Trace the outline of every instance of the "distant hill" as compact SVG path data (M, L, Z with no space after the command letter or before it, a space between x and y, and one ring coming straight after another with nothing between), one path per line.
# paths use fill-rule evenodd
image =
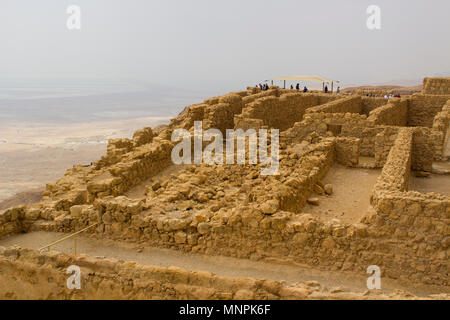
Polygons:
M393 94L408 95L416 93L420 93L422 89L422 85L410 86L387 85L368 85L364 86L358 86L345 88L340 91L344 93L368 92L372 91L377 92L392 92Z

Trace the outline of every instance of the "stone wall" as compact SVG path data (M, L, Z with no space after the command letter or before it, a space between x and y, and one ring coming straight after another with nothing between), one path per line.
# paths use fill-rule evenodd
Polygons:
M424 273L424 279L428 279L439 274L443 277L445 283L448 283L448 276L444 276L443 270L448 270L450 265L448 260L447 251L450 244L449 232L450 220L450 197L433 193L425 194L417 192L407 191L409 173L411 164L414 130L404 128L399 130L398 136L390 152L386 163L373 191L371 198L371 203L375 211L373 221L378 221L380 225L379 231L385 235L390 234L399 241L397 245L404 253L408 252L417 259L411 262L411 267L419 270Z
M19 206L15 207L0 211L0 238L2 238L9 235L19 233L25 230L25 224L24 220L31 217L32 213L29 209L26 218L25 215L25 206ZM33 221L39 218L39 211L37 211L37 215L35 219L32 216L30 221Z
M368 121L372 121L376 125L406 126L407 121L408 109L408 101L405 99L401 99L395 98L389 100L389 103L385 105L375 109L369 113Z
M450 101L449 99L443 107L442 111L438 113L434 119L433 124L432 130L433 139L435 143L434 151L434 155L436 160L446 160L450 155L450 154L444 154L444 147L448 142L450 138L450 132L449 128L450 124Z
M449 95L450 93L450 77L435 77L431 78L424 78L423 83L423 88L422 92L425 94L444 94Z
M385 98L381 97L370 97L362 96L361 99L362 104L361 109L361 113L366 115L369 116L370 112L375 109L382 106L386 105L388 101Z
M386 163L383 168L382 172L377 181L375 188L378 189L388 190L405 191L408 187L409 176L411 168L411 163L413 139L413 130L407 129L400 129L398 133L393 146L390 150Z
M438 113L442 111L442 108L446 102L450 99L450 95L440 95L418 94L414 94L409 101L408 112L408 117L407 126L422 126L431 128L433 124L433 120Z
M191 106L154 137L147 131L136 135L136 144L129 139L110 142L110 153L102 163L86 168L78 166L69 170L57 183L48 185L43 201L36 205L9 209L0 214L0 236L34 229L71 232L96 222L101 223L91 232L98 237L142 242L147 245L260 260L273 259L287 263L302 263L334 270L350 270L364 272L369 264L379 265L387 276L415 282L430 283L448 286L448 233L450 206L448 196L407 192L409 169L427 170L431 154L433 130L426 128L406 128L376 125L361 113L361 98L350 96L311 109L303 115L307 105L315 104L334 96L294 93L277 95L278 89L273 87L272 96L259 97L250 102L245 99L262 93L255 89L208 99L204 103ZM171 133L176 127L191 130L195 120L202 120L204 128L217 126L222 130L237 125L236 119L255 121L257 126L291 127L281 133L280 156L280 174L276 176L260 176L259 166L191 166L159 184L155 181L148 182L145 195L137 200L122 195L139 183L154 176L171 164L170 155L173 144L170 140ZM322 222L310 215L301 213L302 206L335 161L355 166L358 154L375 156L379 166L386 164L370 198L375 211L369 211L359 223L345 224L335 221ZM408 123L426 123L444 96L415 95L409 103L427 115L422 120L408 112ZM381 115L396 111L396 107L387 107L373 113ZM429 109L423 106L423 102L431 103ZM335 113L343 109L352 111L345 113ZM436 122L436 128L441 127L441 122Z
M325 99L334 99L335 97L330 95L323 97L319 94L301 93L284 93L278 97L274 95L262 97L257 99L252 102L246 104L241 114L235 115L234 124L234 128L247 128L251 125L261 123L262 126L266 126L270 128L275 128L281 130L285 130L292 126L295 122L301 121L306 109L312 106L318 105L322 101ZM262 122L256 121L254 119L262 120Z
M360 147L361 139L350 137L340 137L335 139L335 158L336 162L349 167L352 167L357 165L359 161L360 151Z
M435 157L434 154L436 141L431 129L423 127L414 128L413 135L413 140L412 159L411 166L412 170L419 171L423 171L432 172L432 164Z
M109 167L107 172L102 175L96 177L87 183L88 199L89 203L95 198L108 196L110 195L117 196L122 194L138 184L155 175L171 164L171 152L173 143L166 141L162 141L137 147L132 153L126 154L120 162Z
M360 139L360 154L364 156L374 156L375 137L378 132L382 131L383 127L377 127L367 120L366 116L354 113L307 113L301 122L295 123L293 127L285 131L280 134L280 139L287 141L289 143L295 141L299 142L313 132L326 136L331 135L339 137L352 137Z
M375 157L375 167L382 168L385 164L391 149L395 142L396 141L399 129L398 127L389 127L387 126L382 128L382 130L376 134L375 139L374 155Z
M310 108L305 111L308 113L318 113L322 112L327 113L361 113L362 107L362 100L360 96L349 96L351 97L346 97L333 101L329 102L325 104Z

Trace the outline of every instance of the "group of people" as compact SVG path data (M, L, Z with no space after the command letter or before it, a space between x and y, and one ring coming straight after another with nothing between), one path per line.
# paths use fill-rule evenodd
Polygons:
M329 92L328 87L329 86L325 85L323 91L324 93L328 93ZM338 94L340 94L340 88L338 85L336 92Z
M301 84L297 83L295 89L298 91L300 91L300 85ZM303 86L305 87L301 90L304 92L307 92L308 90L306 86ZM291 85L290 89L292 90L294 89L293 85Z
M395 98L399 98L401 97L400 94L396 93L398 94L385 94L384 97L386 99ZM366 96L369 97L381 97L381 95L374 94L370 93L367 93Z
M258 87L263 91L269 90L269 86L265 83L266 84L261 84L260 82L260 84L256 86L256 87L260 86Z
M266 84L260 84L255 86L258 87L263 91L270 89L268 88L270 87ZM298 91L300 91L300 85L298 82L295 88ZM308 90L306 86L303 86L305 87L301 90L304 92L307 92ZM290 88L292 90L294 89L293 85L291 85Z
M261 84L255 86L258 87L263 91L269 90L269 86L266 83L264 84L259 83ZM298 82L295 87L296 90L299 91L300 91L300 85ZM302 90L302 92L306 93L307 91L308 93L308 89L305 85ZM328 86L325 86L323 91L325 92L323 93L328 93ZM340 87L338 87L336 91L337 94L341 93L340 92ZM294 90L294 87L291 83L290 89L293 90Z
M392 94L385 94L384 98L386 99L395 98L400 98L400 94L394 94L396 95Z

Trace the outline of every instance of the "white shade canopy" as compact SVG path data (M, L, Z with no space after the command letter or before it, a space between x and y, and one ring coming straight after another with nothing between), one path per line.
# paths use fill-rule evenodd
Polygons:
M338 82L340 81L336 80L325 78L314 76L284 76L286 77L281 77L270 79L268 80L273 81L284 81L282 80L291 81L296 81L315 82Z

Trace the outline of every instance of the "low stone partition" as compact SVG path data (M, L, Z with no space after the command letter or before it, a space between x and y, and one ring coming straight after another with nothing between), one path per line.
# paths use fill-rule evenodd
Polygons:
M376 125L406 126L407 121L408 109L408 100L404 99L390 99L388 104L375 109L371 111L367 120L372 122Z
M332 101L325 104L309 108L306 111L306 113L318 113L322 112L327 113L361 113L362 107L362 101L360 96L351 96Z
M244 300L248 299L267 300L308 300L337 299L341 300L352 299L362 300L403 299L449 299L448 295L417 297L407 292L397 291L391 294L380 293L370 294L340 290L330 290L314 280L289 284L283 281L278 281L261 278L225 277L204 271L190 271L175 267L162 267L141 265L131 261L126 262L112 258L97 258L82 256L75 256L52 252L39 253L39 251L15 247L11 248L0 247L0 299L11 300L19 299L72 300L140 300L155 299L182 300L186 299L213 300ZM78 266L81 272L79 289L67 289L67 279L72 275L66 273L70 266Z
M108 196L110 195L117 196L122 194L141 182L155 175L171 164L171 152L173 144L169 141L162 141L157 143L149 144L136 148L133 153L126 154L121 162L113 165L108 168L108 173L97 177L91 181L87 183L87 189L89 193L89 197L88 202L92 202L95 198Z
M386 163L383 168L382 172L377 181L375 189L402 191L407 190L408 186L409 176L411 168L412 147L413 141L413 130L404 128L405 129L400 129L393 146L390 150Z
M375 135L375 143L374 150L375 162L374 166L378 168L382 168L385 164L391 149L395 142L399 131L399 127L385 126L387 127L380 128L379 132Z
M411 169L415 171L421 171L432 172L432 165L435 157L435 153L434 155L436 141L433 132L430 128L422 127L415 127L413 133L413 144L411 164Z
M297 285L287 285L283 282L264 279L242 278L229 278L217 276L209 272L199 271L189 271L174 267L163 267L139 265L134 262L126 262L115 259L103 259L54 253L40 253L34 250L17 248L0 248L0 298L7 299L112 299L116 300L127 299L223 299L300 299L333 297L332 293L324 292L319 284L298 283ZM80 289L68 289L66 283L69 276L66 272L67 268L72 265L77 265L81 271ZM349 294L348 297L356 298L357 294Z

